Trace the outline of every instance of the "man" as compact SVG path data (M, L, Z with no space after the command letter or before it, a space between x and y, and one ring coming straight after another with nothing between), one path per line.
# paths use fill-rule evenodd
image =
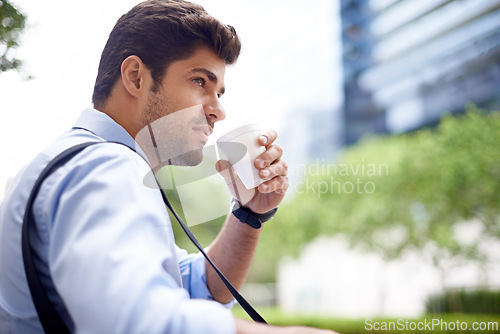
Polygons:
M28 196L41 171L58 154L68 148L83 142L113 142L88 147L48 177L43 183L32 208L36 226L30 233L37 271L53 305L72 332L85 333L315 333L319 330L300 328L281 328L235 319L223 304L231 304L232 296L200 254L188 254L175 246L171 224L159 190L145 187L144 177L164 164L193 165L200 163L202 149L216 122L226 117L218 98L224 93L224 67L235 62L240 50L240 42L234 29L209 16L201 6L178 0L151 0L138 5L119 20L111 33L102 55L93 95L94 108L85 110L71 130L63 135L28 164L15 179L0 209L0 333L41 333L42 329L33 304L24 272L21 248L21 227ZM239 221L233 214L229 214L223 228L207 252L228 279L239 289L245 280L261 231ZM258 142L267 149L254 161L262 177L268 180L250 194L245 194L245 207L257 214L267 213L279 205L288 186L287 171L280 147L275 145L276 131L268 130L261 135ZM239 179L232 179L230 166L220 161L218 168L232 189L244 190ZM140 135L146 128L155 138Z

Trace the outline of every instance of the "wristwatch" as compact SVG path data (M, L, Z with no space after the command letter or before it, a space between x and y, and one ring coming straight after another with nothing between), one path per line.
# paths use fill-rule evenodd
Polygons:
M257 229L261 228L262 224L263 223L271 219L275 214L278 208L275 208L265 213L261 214L256 213L249 209L241 205L239 201L233 198L231 202L231 210L233 215L237 218L243 223L247 224L253 228Z

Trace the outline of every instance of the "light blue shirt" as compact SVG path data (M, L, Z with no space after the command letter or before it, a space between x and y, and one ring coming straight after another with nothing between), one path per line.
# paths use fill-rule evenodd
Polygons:
M189 254L176 246L170 220L159 190L144 186L143 179L151 169L143 158L123 145L109 143L88 147L45 180L34 203L33 209L37 227L30 232L34 250L37 255L35 263L52 301L68 326L76 333L204 333L235 333L233 316L228 308L212 300L207 285L205 261L201 254ZM21 229L25 206L33 184L47 163L63 150L79 143L91 141L109 141L121 143L136 149L135 141L124 129L105 114L93 109L85 109L74 127L41 153L21 171L12 183L0 208L0 333L41 333L42 329L31 298L24 270L21 247ZM61 297L57 297L54 286Z

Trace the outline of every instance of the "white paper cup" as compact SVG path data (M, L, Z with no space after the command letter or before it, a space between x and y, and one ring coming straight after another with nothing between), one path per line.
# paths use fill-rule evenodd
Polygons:
M253 166L256 158L266 150L265 147L258 144L258 137L262 132L261 127L257 124L253 123L239 127L229 132L217 139L216 144L218 153L220 159L229 161L247 189L251 189L256 187L266 181L259 176L259 170Z

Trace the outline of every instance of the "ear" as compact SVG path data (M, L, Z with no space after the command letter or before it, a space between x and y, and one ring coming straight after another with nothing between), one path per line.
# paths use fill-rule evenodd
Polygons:
M135 97L140 97L143 93L145 89L148 89L147 82L151 79L151 75L149 71L146 66L138 56L133 55L128 57L122 62L121 67L121 78L123 86L127 90L129 94Z

